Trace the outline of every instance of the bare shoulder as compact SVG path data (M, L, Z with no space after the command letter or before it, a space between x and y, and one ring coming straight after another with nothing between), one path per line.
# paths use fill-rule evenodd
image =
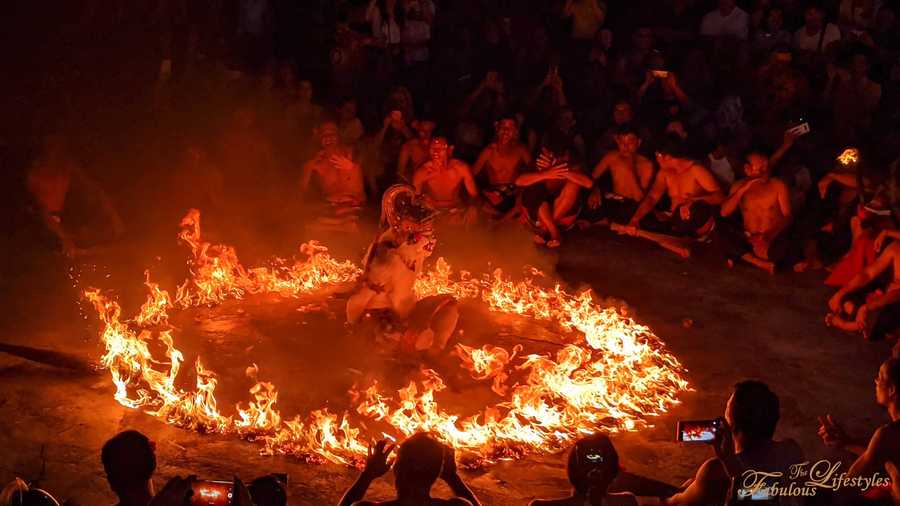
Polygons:
M465 162L461 160L453 158L450 162L450 166L456 171L462 172L466 172L470 171L469 165Z
M699 163L693 163L691 167L691 173L695 175L695 177L707 177L707 176L711 177L712 175L711 171L704 165Z

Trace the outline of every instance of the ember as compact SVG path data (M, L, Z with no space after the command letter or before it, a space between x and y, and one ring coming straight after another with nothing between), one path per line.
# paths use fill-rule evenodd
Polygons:
M232 416L220 412L215 396L216 374L195 362L196 390L184 392L174 385L184 358L173 342L173 330L168 323L168 312L264 292L291 298L353 281L361 273L357 265L332 259L325 247L313 242L300 247L306 258L290 264L280 259L275 267L244 268L234 248L202 241L199 212L192 209L182 221L180 237L191 249L191 277L179 286L174 300L147 276L148 298L132 321L123 319L119 304L92 288L83 293L98 312L106 352L100 361L110 372L118 402L184 428L222 434L233 434L263 443L263 453L295 455L311 462L327 461L359 466L365 458L370 434L364 434L356 420L372 420L388 424L397 437L423 430L432 431L457 448L470 454L472 465L489 463L504 457L558 449L581 435L602 428L613 432L649 426L648 418L661 414L678 402L677 395L688 389L681 364L652 332L615 309L599 306L588 291L571 295L558 285L546 289L531 278L514 282L498 270L489 275L455 274L442 258L416 288L420 295L447 293L460 298L480 300L494 311L515 314L555 323L564 335L564 345L555 356L521 354L521 345L508 350L488 344L477 350L460 344L457 349L464 367L478 380L489 382L502 401L467 419L441 408L437 397L446 386L436 371L425 370L421 382L411 382L394 395L379 391L375 383L356 397L356 413L335 414L323 408L305 416L283 417L276 408L278 395L275 385L258 380L259 368L254 364L246 370L254 384L247 407L236 406ZM149 344L156 339L165 346L165 361L152 356ZM507 384L512 371L524 373L524 382Z

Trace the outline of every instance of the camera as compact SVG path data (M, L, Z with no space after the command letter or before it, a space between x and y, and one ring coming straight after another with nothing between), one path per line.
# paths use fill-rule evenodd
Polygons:
M193 492L190 502L190 506L228 506L233 504L234 492L234 486L232 481L225 481L197 480L192 483L192 488Z
M717 437L721 424L720 419L712 419L710 420L678 421L676 432L676 442L691 443L712 443Z

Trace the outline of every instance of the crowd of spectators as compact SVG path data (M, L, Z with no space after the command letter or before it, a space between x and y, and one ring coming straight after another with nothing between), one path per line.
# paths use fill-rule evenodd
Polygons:
M826 324L873 339L893 338L900 324L897 215L900 196L900 38L896 3L889 0L776 1L676 0L612 3L590 0L500 2L412 0L351 0L295 4L265 0L206 1L160 0L148 12L116 1L113 10L86 1L82 24L125 23L128 16L149 16L157 71L149 93L155 116L172 117L215 100L220 121L182 121L166 163L173 166L167 184L191 190L182 202L212 215L240 205L243 221L264 221L295 204L312 213L309 229L352 231L375 209L383 190L395 183L411 184L454 226L526 226L538 245L557 249L568 236L596 226L649 241L686 258L705 248L726 267L755 266L777 276L787 271L829 270L825 283L837 290L828 304ZM35 214L61 250L72 256L91 252L91 246L121 237L126 227L111 198L81 167L68 135L48 132L25 177Z

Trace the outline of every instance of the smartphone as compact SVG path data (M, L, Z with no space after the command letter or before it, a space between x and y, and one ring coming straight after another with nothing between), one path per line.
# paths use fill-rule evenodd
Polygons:
M710 420L678 421L676 432L676 442L691 443L711 443L716 439L720 425L720 420L716 419Z
M669 71L665 70L652 70L651 72L653 76L657 77L658 78L667 78L669 75Z
M592 450L585 453L585 459L590 463L595 464L604 463L604 455L600 452Z
M190 502L191 506L228 506L233 504L234 490L232 481L219 481L199 480L193 482L192 487L193 492Z
M810 128L809 123L804 121L797 125L787 130L790 132L799 135L804 135L810 132Z

